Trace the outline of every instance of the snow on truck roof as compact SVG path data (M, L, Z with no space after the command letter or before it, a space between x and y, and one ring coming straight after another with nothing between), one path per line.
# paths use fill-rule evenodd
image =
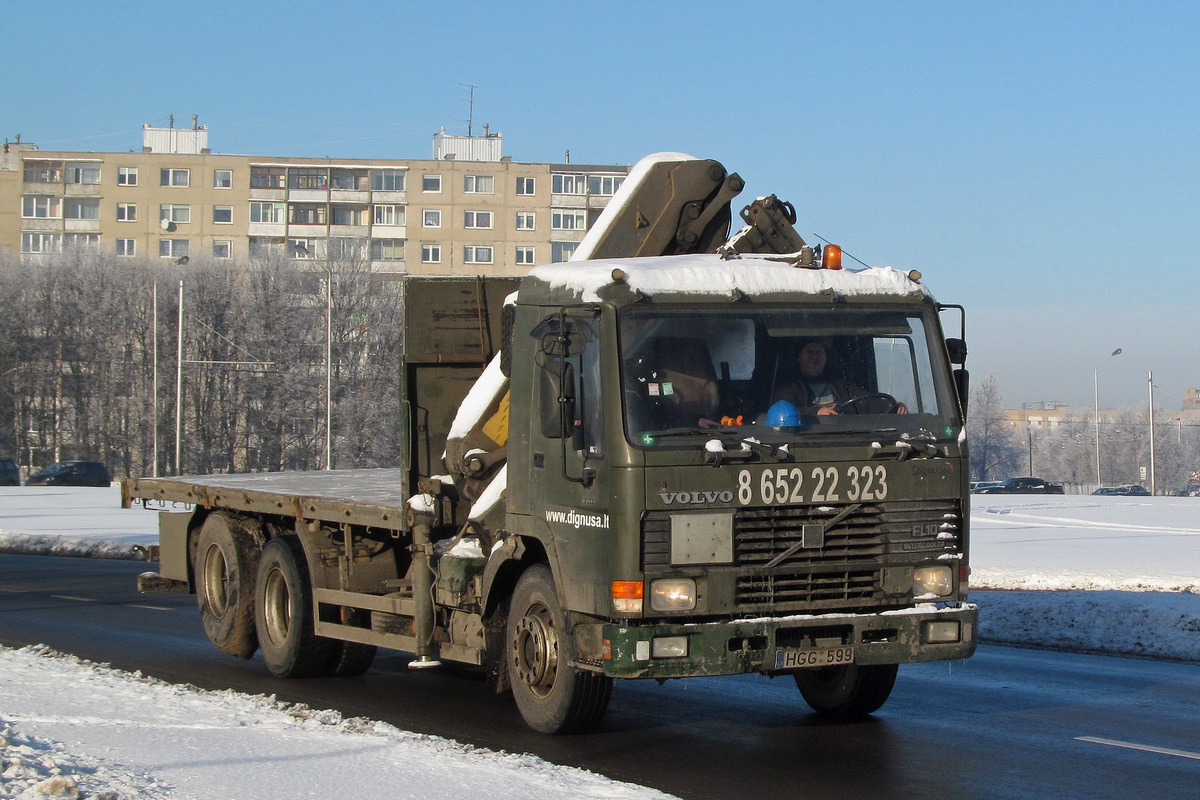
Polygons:
M932 298L924 286L910 279L909 274L891 267L872 267L861 270L831 270L798 268L774 258L751 255L727 259L715 254L692 254L688 255L606 259L591 261L570 261L536 267L530 271L529 278L542 283L552 302L601 302L600 289L614 283L613 273L616 268L624 273L623 283L636 292L661 299L732 299L742 296L818 295L915 297ZM521 293L526 300L525 285L534 288L527 280Z

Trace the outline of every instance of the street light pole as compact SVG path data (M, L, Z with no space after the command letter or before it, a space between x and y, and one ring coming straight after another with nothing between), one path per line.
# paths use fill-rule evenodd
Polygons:
M1151 370L1148 374L1149 408L1149 431L1150 453L1150 473L1149 478L1151 495L1156 495L1155 468L1155 447L1154 424L1154 411L1153 374Z
M1094 420L1095 430L1096 468L1096 473L1097 489L1102 485L1101 470L1100 435L1099 409L1098 386L1098 372L1099 368L1112 358L1122 353L1122 348L1117 348L1094 369L1094 390L1095 412Z

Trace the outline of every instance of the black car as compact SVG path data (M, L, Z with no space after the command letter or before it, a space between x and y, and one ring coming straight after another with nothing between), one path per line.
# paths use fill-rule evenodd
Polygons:
M27 485L107 486L112 482L106 466L98 462L80 461L67 461L56 463L29 477L26 482Z
M1150 492L1145 487L1138 485L1124 485L1113 487L1100 487L1091 494L1095 495L1137 496L1149 496Z
M1009 493L1022 494L1063 494L1062 485L1050 483L1042 479L1034 477L1017 477L1007 479L994 485L980 487L973 492L979 494Z
M20 486L20 477L18 465L12 458L0 458L0 485L13 486Z

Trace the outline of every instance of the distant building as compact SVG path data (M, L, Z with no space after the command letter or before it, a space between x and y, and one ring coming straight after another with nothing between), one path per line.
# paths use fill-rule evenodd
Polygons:
M30 143L6 142L0 158L0 250L34 259L72 249L112 253L120 257L245 259L274 253L299 263L329 259L368 259L374 272L424 274L522 274L536 264L567 260L626 176L629 166L522 163L503 155L501 133L453 137L442 130L435 134L433 159L346 159L212 154L208 146L208 129L193 122L192 129L143 127L142 150L123 152L42 151Z

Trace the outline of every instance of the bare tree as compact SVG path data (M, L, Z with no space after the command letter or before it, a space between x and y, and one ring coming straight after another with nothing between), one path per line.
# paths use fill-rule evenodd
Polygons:
M967 422L972 471L976 480L992 480L1013 475L1020 471L1022 449L1017 444L1010 424L1003 417L1004 403L997 379L990 374L972 392Z

